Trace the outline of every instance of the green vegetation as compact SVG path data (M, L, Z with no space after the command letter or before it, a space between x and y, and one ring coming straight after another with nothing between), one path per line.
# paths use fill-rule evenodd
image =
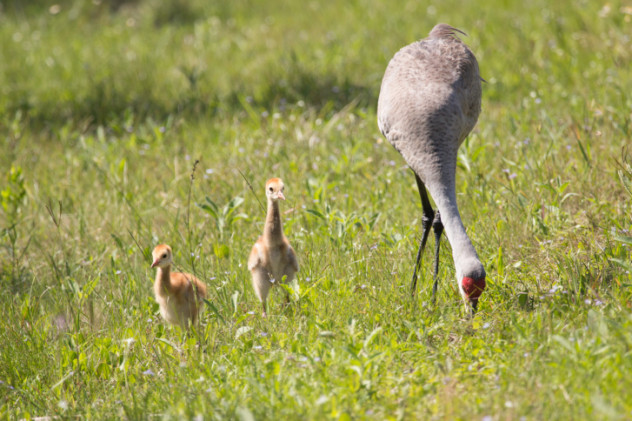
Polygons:
M0 419L58 415L64 418L329 419L628 419L632 417L632 261L632 158L628 156L632 127L632 8L621 1L439 2L433 5L417 1L386 2L145 0L26 2L0 1L0 201ZM431 252L425 254L419 295L412 300L408 290L420 229L421 210L412 173L377 130L375 107L382 75L389 58L402 46L427 35L436 22L447 22L466 31L484 76L483 111L478 126L460 149L457 190L464 222L489 274L478 315L468 320L458 296L449 245L443 240L438 304L431 306ZM301 259L298 281L289 287L293 302L285 309L280 291L271 294L269 319L261 319L246 266L248 252L263 227L263 183L272 175L284 178L288 201L283 204L285 231ZM151 249L160 242L171 244L179 269L193 272L209 286L210 302L194 335L163 325L152 292Z

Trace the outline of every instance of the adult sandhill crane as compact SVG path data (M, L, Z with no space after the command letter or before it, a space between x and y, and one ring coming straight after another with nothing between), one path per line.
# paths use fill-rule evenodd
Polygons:
M187 273L171 272L172 258L172 248L164 243L155 247L152 253L153 261L151 268L157 267L157 273L154 285L155 298L159 305L161 314L166 321L172 324L176 324L187 328L189 319L193 325L196 322L200 305L206 296L206 286L198 279L194 276Z
M433 292L433 302L436 297L440 239L444 228L452 249L459 289L465 302L472 305L472 313L476 311L479 298L485 287L485 271L462 223L457 205L455 186L455 176L458 148L475 125L481 110L481 80L477 60L468 47L458 38L457 33L466 34L446 24L437 24L427 38L404 47L391 58L383 78L378 103L378 125L381 132L403 157L415 174L423 210L421 239L411 285L413 296L415 293L418 267L431 227L434 231L436 240ZM438 208L435 214L427 196L426 186Z
M279 200L285 200L283 180L277 178L271 178L266 183L265 188L267 199L267 213L263 232L254 245L248 260L248 268L251 272L253 286L263 308L263 317L266 317L266 301L270 288L277 282L284 282L288 283L292 281L298 269L296 254L283 233L282 225L279 208Z

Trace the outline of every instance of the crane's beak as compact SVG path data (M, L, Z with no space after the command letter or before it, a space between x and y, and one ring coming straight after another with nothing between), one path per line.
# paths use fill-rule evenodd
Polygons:
M471 309L471 315L473 316L476 314L478 305L478 298L470 301Z
M158 264L160 260L159 258L157 259L152 263L151 268L155 268Z
M281 191L279 191L277 195L278 199L285 200L286 200L285 197Z

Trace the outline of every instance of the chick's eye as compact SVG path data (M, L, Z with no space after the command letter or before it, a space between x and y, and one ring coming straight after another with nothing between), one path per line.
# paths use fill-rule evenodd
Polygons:
M273 190L272 186L271 188L270 186L269 191L272 192Z
M167 256L166 252L165 254L162 255L162 258L166 258Z

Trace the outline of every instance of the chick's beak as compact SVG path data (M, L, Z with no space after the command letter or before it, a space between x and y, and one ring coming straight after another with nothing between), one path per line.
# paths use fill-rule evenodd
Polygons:
M279 191L277 195L278 198L282 200L286 200L285 197L281 191Z
M152 263L151 268L155 268L158 264L160 260L161 259L157 259Z

